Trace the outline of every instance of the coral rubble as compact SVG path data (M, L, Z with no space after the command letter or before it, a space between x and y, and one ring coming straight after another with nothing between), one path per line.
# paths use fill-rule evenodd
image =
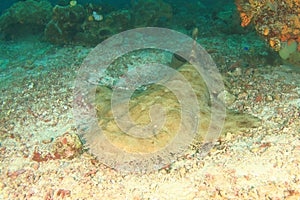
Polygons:
M66 133L61 136L56 138L53 143L52 146L52 150L54 154L55 155L60 158L68 159L72 159L80 154L82 151L83 146L81 141L77 135L75 134Z

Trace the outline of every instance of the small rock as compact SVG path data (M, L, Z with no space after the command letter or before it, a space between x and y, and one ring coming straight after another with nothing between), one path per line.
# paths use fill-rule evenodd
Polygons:
M222 101L226 106L228 106L232 105L235 101L236 100L235 96L230 93L229 92L225 90L226 91L222 91L218 96L218 99Z
M273 101L273 97L271 95L267 95L265 100L268 102L269 102Z
M181 177L184 177L186 173L186 171L185 167L181 167L179 171Z
M235 69L232 73L232 75L237 76L241 76L242 74L242 72L241 67L240 69L239 67Z
M33 162L32 168L35 170L39 169L39 164L40 163L36 162L34 164Z
M82 150L83 146L81 141L79 137L75 134L71 134L67 132L61 136L57 137L54 141L52 145L52 150L54 154L60 158L72 159L82 153Z
M233 136L231 132L228 132L226 135L225 140L228 141L232 140Z

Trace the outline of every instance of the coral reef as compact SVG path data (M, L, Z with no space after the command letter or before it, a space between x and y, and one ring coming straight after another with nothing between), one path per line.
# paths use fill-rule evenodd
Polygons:
M52 20L47 25L45 31L45 36L51 43L62 44L68 44L72 43L86 45L95 45L113 35L130 28L144 26L162 26L170 22L172 15L172 7L168 4L161 1L145 1L141 0L133 3L131 10L122 9L114 11L107 7L104 11L100 5L89 4L84 7L78 4L74 5L56 6L54 7ZM109 9L109 13L105 11Z
M45 35L48 40L53 43L60 44L70 43L74 38L77 33L81 31L81 24L84 22L86 14L85 10L82 5L68 6L58 6L58 5L53 8L53 14L52 19L47 25L45 31Z
M218 10L212 14L213 21L215 22L215 26L217 26L217 29L226 34L240 34L244 33L254 27L251 27L246 30L244 29L240 26L239 25L241 22L239 18L239 14L235 7L234 3L227 3L226 5L222 5L224 6Z
M45 31L45 35L48 41L52 43L59 44L71 44L92 45L96 45L111 36L130 27L130 14L128 10L112 11L103 16L107 9L104 11L102 10L102 6L90 4L84 7L82 5L76 4L77 5L56 6L54 7L52 20L47 24Z
M131 22L135 27L156 26L164 26L168 24L172 18L173 12L172 14L172 9L171 5L161 0L156 1L154 0L139 0L132 3L131 16Z
M85 20L81 26L82 31L78 33L75 37L75 39L78 43L83 44L91 45L95 45L101 42L111 36L115 34L125 30L129 27L130 27L130 14L128 10L121 10L119 11L114 11L105 16L105 19L99 20L95 20L91 15Z
M285 60L296 65L300 65L299 59L300 55L300 0L289 0L285 1L277 0L236 0L237 9L239 10L241 19L242 21L241 26L246 27L252 22L255 26L256 30L269 44L275 51L279 51L279 55ZM296 48L293 47L296 45ZM292 47L288 46L292 45Z
M48 1L40 1L29 0L25 1L20 1L16 3L3 13L0 18L0 33L2 33L3 38L9 40L14 38L20 35L39 33L45 28L45 26L51 18L52 6Z
M16 3L0 17L0 31L1 35L4 39L9 40L22 36L26 33L44 33L45 39L52 43L61 45L66 44L96 45L112 35L120 32L132 27L130 23L131 15L131 11L122 9L114 10L111 6L104 4L95 5L90 3L85 5L78 4L77 1L58 1L59 5L55 5L54 9L48 1L41 1L29 0Z

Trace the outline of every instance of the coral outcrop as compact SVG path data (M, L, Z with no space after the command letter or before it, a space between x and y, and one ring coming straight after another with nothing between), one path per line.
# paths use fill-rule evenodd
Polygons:
M128 10L120 10L118 11L114 11L105 16L106 17L102 20L98 21L92 18L91 17L84 21L82 25L81 26L81 32L77 33L75 39L78 43L90 45L96 45L106 39L113 35L122 31L124 31L130 27L130 14Z
M52 5L47 1L40 1L28 0L26 1L20 1L16 3L3 13L0 18L0 32L3 38L8 40L13 39L18 36L28 34L33 34L42 32L48 22L51 18L52 10Z
M131 22L135 27L156 26L164 26L169 23L172 18L173 12L172 14L172 9L171 5L161 0L156 1L154 0L139 0L133 3L132 2L131 17Z
M75 1L59 1L59 5L57 5L52 9L51 4L47 1L41 1L29 0L16 3L0 18L0 31L6 39L13 39L17 36L23 35L26 31L31 32L44 33L45 39L52 43L61 45L65 44L96 45L114 34L136 27L153 26L164 26L170 23L173 14L171 5L161 0L157 1L149 1L141 0L133 2L130 9L124 9L114 10L104 5L95 5L90 3L82 6Z
M275 51L279 51L279 55L285 60L289 62L300 66L299 58L300 56L300 0L288 0L284 1L278 0L236 0L236 4L239 11L240 15L242 21L241 26L247 26L252 22L255 26L257 33L262 36Z
M85 10L82 5L68 6L58 6L58 5L53 8L53 14L52 19L47 25L45 31L45 35L48 40L53 43L60 44L70 43L74 38L77 33L81 31L81 24L84 22L86 14Z
M48 41L52 43L59 44L71 44L92 45L96 45L111 36L122 31L126 30L130 25L130 14L128 10L111 11L103 17L102 12L102 6L94 6L90 5L86 7L78 4L73 6L69 5L65 6L55 6L53 10L53 16L51 21L47 25L45 31L45 35Z

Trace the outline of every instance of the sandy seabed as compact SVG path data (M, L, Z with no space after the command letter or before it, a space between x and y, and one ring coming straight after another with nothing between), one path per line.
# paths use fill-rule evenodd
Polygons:
M15 44L2 44L2 55L8 58L1 60L1 93L0 158L1 162L0 171L0 199L137 199L275 199L300 199L300 72L285 65L274 66L252 67L231 72L224 73L229 92L237 98L229 108L257 116L261 121L260 127L234 133L228 132L223 134L218 142L206 157L200 158L193 156L180 159L168 168L146 174L120 173L100 163L97 159L87 152L71 160L59 159L38 162L31 160L35 149L46 153L50 151L51 143L51 138L55 138L67 132L76 134L76 129L72 115L73 83L83 58L89 53L90 49L82 47L68 47L60 48L42 43L30 44L24 42ZM12 46L18 50L11 50Z

